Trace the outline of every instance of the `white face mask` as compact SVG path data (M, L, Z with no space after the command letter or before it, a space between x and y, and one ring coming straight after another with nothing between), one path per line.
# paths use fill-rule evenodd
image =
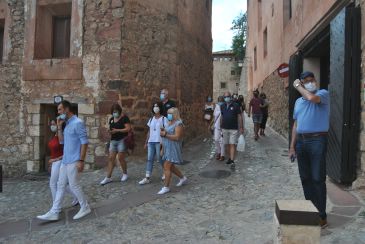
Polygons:
M50 128L52 132L56 132L57 130L57 126L55 125L51 125Z
M304 88L310 92L312 92L312 93L316 91L317 91L317 87L315 83L314 82L310 82L305 84L304 83Z
M154 106L153 111L155 114L160 112L160 108L159 107L155 107Z

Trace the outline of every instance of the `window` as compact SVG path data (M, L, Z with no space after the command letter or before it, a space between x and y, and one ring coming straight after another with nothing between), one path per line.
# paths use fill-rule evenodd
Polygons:
M234 70L231 70L231 75L235 75L236 74Z
M54 17L53 18L53 47L52 58L65 58L69 57L70 53L70 28L71 16L56 16Z
M70 57L70 48L71 18L72 4L70 1L69 3L55 4L43 4L37 6L36 21L36 27L34 51L34 58L37 59L64 58Z
M226 83L225 82L221 82L220 84L220 88L223 89L227 88L226 87Z
M4 19L0 19L0 63L2 63L3 56L4 40L4 31L5 21Z
M257 70L257 49L255 46L254 51L254 70Z
M263 33L263 40L264 44L263 42L264 52L264 57L268 56L267 55L268 49L268 38L267 27L266 27Z
M285 27L292 17L292 0L284 0L283 3L283 13L284 23L284 27Z

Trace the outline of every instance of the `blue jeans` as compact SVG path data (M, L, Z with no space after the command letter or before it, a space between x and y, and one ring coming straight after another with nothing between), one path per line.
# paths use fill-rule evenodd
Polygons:
M160 143L155 142L151 142L149 143L148 144L148 153L146 171L146 177L150 177L152 174L154 159L156 158L159 163L163 166L163 163L160 154Z
M327 136L322 136L310 138L303 138L298 135L296 146L296 151L297 155L299 172L304 193L306 200L311 200L312 202L318 210L321 218L324 219L327 217L326 212L326 200L327 196L326 183L326 163L327 141Z

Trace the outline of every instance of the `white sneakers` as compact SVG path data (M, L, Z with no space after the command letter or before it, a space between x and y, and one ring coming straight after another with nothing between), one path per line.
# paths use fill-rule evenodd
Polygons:
M139 181L139 185L143 185L151 183L151 180L147 178L142 179L144 180Z
M47 214L37 216L38 219L48 221L55 221L59 220L59 215L58 213L54 213L50 211L46 213Z
M128 175L127 174L123 174L121 178L121 182L124 182L128 180Z
M100 185L105 185L112 182L112 179L107 177L105 177L100 183Z
M169 192L170 192L170 188L166 187L164 187L156 194L161 195L165 194Z
M58 213L54 213L50 211L43 215L37 216L38 219L46 221L55 221L59 220L59 215ZM91 211L90 207L88 207L84 209L81 208L77 214L72 218L75 220L77 220L82 218L91 213Z
M90 207L88 207L84 209L82 207L77 214L72 218L75 220L77 220L91 213L91 211Z
M105 185L112 182L112 178L105 177L100 183L100 185ZM121 178L121 182L124 182L128 180L128 176L127 174L123 174Z
M179 187L180 187L186 184L188 179L186 179L188 178L184 176L184 177L180 179L176 186ZM164 187L156 194L161 195L165 194L169 192L170 192L170 188L168 187Z
M184 177L180 179L176 186L179 187L180 187L185 184L187 183L187 177L184 176Z

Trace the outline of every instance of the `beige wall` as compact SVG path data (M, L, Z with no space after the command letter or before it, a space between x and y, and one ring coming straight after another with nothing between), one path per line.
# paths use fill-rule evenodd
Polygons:
M235 69L238 65L236 61L226 61L225 62L224 57L222 61L218 60L217 61L213 61L213 98L215 102L219 96L224 94L224 92L239 93L239 86L235 85L240 82L240 75L236 74L237 75L231 75L231 70L235 70ZM221 88L221 84L222 82L226 83L226 88Z
M248 6L248 22L249 28L247 48L247 55L250 60L248 71L248 91L262 86L264 80L275 71L281 63L288 63L290 56L294 54L297 50L297 45L311 30L330 9L335 4L336 0L292 0L292 17L284 27L284 0L261 0L262 17L260 29L259 20L258 1L250 0ZM268 37L268 52L266 57L264 57L263 48L263 32L267 27ZM256 72L253 68L254 56L254 47L257 47L257 62L258 66Z

